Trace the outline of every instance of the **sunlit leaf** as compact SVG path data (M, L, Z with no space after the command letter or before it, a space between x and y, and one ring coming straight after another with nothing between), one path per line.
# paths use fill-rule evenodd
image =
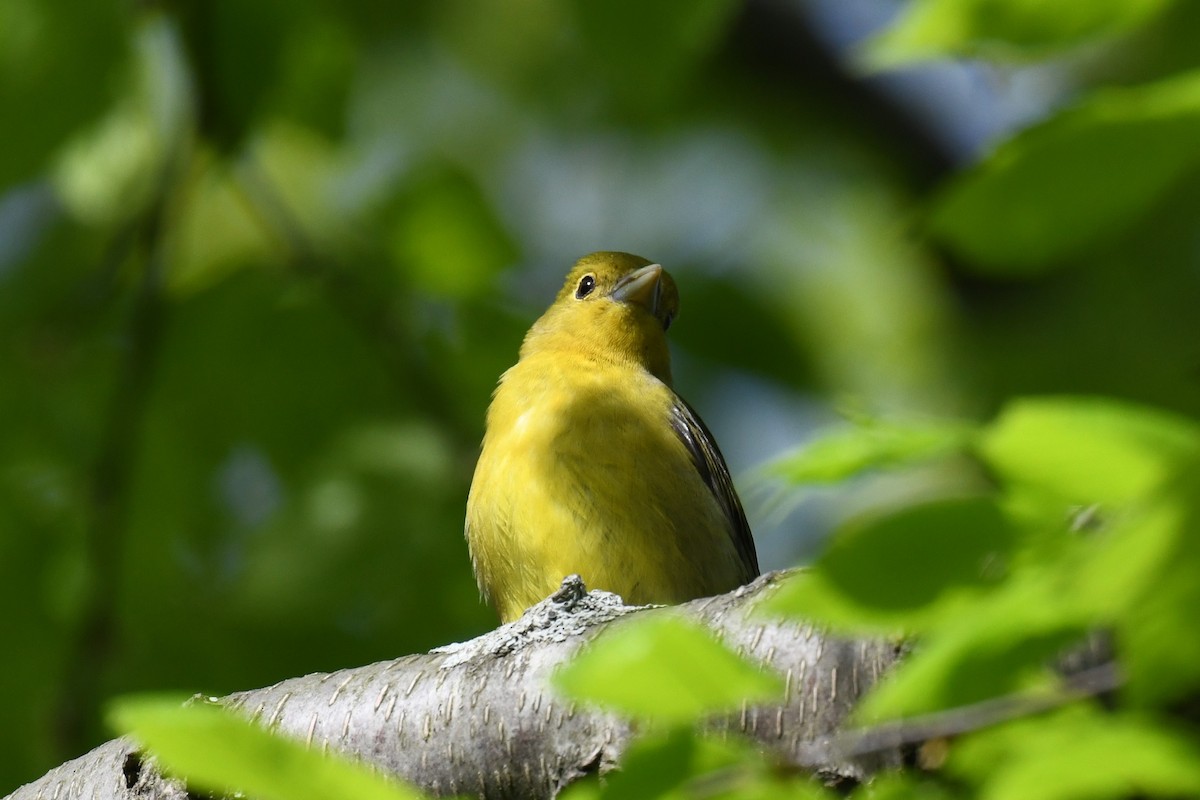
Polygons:
M137 216L160 187L163 169L171 156L176 156L191 123L190 94L188 70L175 27L157 15L138 27L134 40L136 79L131 92L91 129L76 134L60 155L53 173L55 186L66 207L80 219L95 225L110 224Z
M652 733L636 739L622 755L619 769L610 772L601 780L582 781L570 786L562 796L564 800L651 800L694 800L699 797L735 800L815 800L834 797L806 776L777 769L753 743L739 738L717 738L697 733L693 728L673 728L664 733Z
M356 800L413 800L423 795L346 758L307 748L300 742L274 734L225 709L211 704L180 705L179 699L156 696L132 696L113 701L107 714L112 727L131 736L153 753L169 773L186 779L190 785L227 794L241 793L269 800L326 800L331 797L352 798Z
M167 279L170 292L186 295L204 290L249 264L282 260L284 254L272 238L270 230L248 205L229 164L212 153L197 154L190 167L190 191L181 205L173 232L174 246L171 250Z
M1106 237L1128 227L1200 159L1194 143L1200 133L1200 72L1187 72L1150 85L1104 90L1075 107L1004 142L994 153L950 184L935 204L931 219L932 231L966 258L968 266L1000 273L1026 273L1042 270L1093 247Z
M868 42L862 55L865 66L876 69L884 69L916 61L957 56L1026 56L1041 55L1054 48L1070 47L1086 39L1120 34L1142 24L1169 4L1172 0L1064 0L1046 4L1036 0L912 0L899 21Z
M1193 694L1200 685L1200 583L1200 491L1200 467L1193 463L1147 517L1143 524L1125 535L1141 535L1150 541L1142 549L1156 548L1147 554L1139 550L1130 557L1139 557L1145 570L1142 595L1121 609L1117 637L1129 673L1129 696L1138 703L1165 704ZM1100 592L1105 572L1097 568L1092 583L1093 589ZM1120 574L1114 564L1107 574Z
M460 298L484 292L492 287L495 276L516 258L516 249L479 187L463 175L451 170L435 170L433 174L416 182L409 192L391 236L391 249L398 265L418 288L440 297Z
M957 796L945 784L914 774L895 772L886 772L872 778L851 795L856 800L948 800Z
M255 131L248 158L238 162L235 176L248 212L261 220L272 237L285 243L292 251L292 258L311 256L306 250L334 246L346 238L346 209L335 198L340 167L336 144L312 129L283 121L276 121Z
M673 723L690 721L715 712L733 710L745 702L763 702L782 699L783 684L779 676L767 672L733 652L703 626L672 615L654 614L623 624L599 638L556 676L555 682L566 694L636 717Z
M992 585L1003 575L1016 539L1015 531L994 503L981 497L941 501L913 507L848 527L836 534L811 574L804 574L780 588L763 606L764 610L847 625L886 626L920 626L924 620L936 619L940 613L956 607L961 590Z
M973 432L972 427L959 423L889 423L872 421L835 431L807 444L768 467L770 471L798 484L835 482L849 478L868 470L901 466L935 458L962 449L969 442Z
M126 23L132 15L115 5L103 3L71 4L42 3L37 0L8 0L0 6L0 105L4 114L4 147L0 149L0 187L8 187L35 179L52 155L67 139L79 137L82 129L90 126L113 101L113 85L122 75L120 68L135 43Z
M1120 798L1134 796L1195 796L1200 793L1200 749L1193 738L1179 731L1130 714L1104 713L1082 707L1042 718L1024 720L968 736L952 747L948 769L982 784L979 796L985 800L1067 800L1071 798Z
M1085 544L1081 547L1079 561L1070 565L1073 587L1071 595L1073 601L1087 607L1106 619L1115 619L1132 613L1141 616L1139 605L1146 591L1159 582L1173 566L1169 561L1185 533L1185 513L1180 504L1169 499L1162 499L1130 516L1123 517L1104 529L1090 533Z
M980 454L992 469L1006 481L1052 493L1069 502L1119 504L1136 499L1168 479L1184 460L1200 450L1200 430L1192 421L1158 410L1108 399L1051 397L1022 399L1009 404L980 440Z

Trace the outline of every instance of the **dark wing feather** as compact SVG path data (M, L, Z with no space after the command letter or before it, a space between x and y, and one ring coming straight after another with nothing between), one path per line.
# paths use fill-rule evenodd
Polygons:
M720 505L730 525L734 544L746 568L748 580L760 575L755 547L746 517L736 492L727 466L713 436L694 409L676 394L671 414L671 425L691 455L694 466Z

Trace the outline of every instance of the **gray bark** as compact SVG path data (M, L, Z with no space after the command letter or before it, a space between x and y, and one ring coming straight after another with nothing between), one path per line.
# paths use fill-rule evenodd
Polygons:
M468 794L491 798L550 797L579 776L616 767L635 730L626 720L556 697L548 682L551 672L614 620L635 613L657 613L653 609L623 606L616 596L601 592L582 594L582 584L568 580L563 589L517 621L468 642L369 666L287 680L273 686L230 695L222 702L264 724L316 746L350 753L435 795ZM896 661L897 649L887 641L834 639L806 626L751 615L753 604L781 578L775 572L727 595L689 602L678 609L708 626L736 650L778 672L785 679L786 699L780 706L744 707L740 712L708 724L717 731L745 733L781 759L817 773L859 778L878 768L899 762L897 751L874 752L848 759L837 757L830 744L855 701ZM9 796L10 800L85 798L104 800L186 797L185 787L164 778L130 741L118 738L58 768Z

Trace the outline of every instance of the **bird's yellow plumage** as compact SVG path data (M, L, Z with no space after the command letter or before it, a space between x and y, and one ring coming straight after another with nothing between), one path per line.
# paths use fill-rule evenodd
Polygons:
M758 575L757 558L745 518L718 446L697 415L672 389L666 332L679 307L674 280L659 266L629 253L602 252L580 259L554 302L526 335L518 363L503 374L488 412L486 432L468 500L466 533L480 589L505 622L555 591L565 576L578 572L589 588L613 591L630 603L674 603L731 590Z

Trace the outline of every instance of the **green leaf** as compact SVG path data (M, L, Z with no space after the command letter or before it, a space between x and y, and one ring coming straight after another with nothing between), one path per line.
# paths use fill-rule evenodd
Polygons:
M738 5L731 0L670 0L648 4L630 0L613 0L603 3L575 0L570 5L575 17L584 53L617 96L643 107L654 105L679 86L703 56L716 45Z
M1002 589L972 602L922 640L918 648L864 700L857 712L865 720L901 717L969 704L1051 681L1047 664L1066 646L1081 639L1089 628L1090 618L1073 605L1062 602L1060 584L1045 574L1027 571L1018 579L1009 580Z
M957 796L944 784L918 775L896 772L884 772L874 777L855 791L851 796L855 800L948 800Z
M112 3L61 4L26 0L8 0L0 5L0 106L4 111L4 147L0 149L0 188L34 180L58 147L95 121L112 100L116 90L121 92L122 64L127 61L134 44L133 20L142 17Z
M948 767L953 772L983 784L978 796L986 800L1048 800L1142 796L1197 796L1200 792L1200 752L1191 736L1131 714L1102 713L1090 708L1074 708L1050 716L1018 721L967 737L952 749Z
M1167 499L1158 501L1130 516L1120 519L1107 528L1092 533L1081 546L1082 556L1077 563L1066 564L1072 577L1072 600L1096 614L1099 619L1112 620L1126 618L1131 612L1137 615L1145 594L1169 572L1178 566L1170 562L1185 534L1184 510L1178 502Z
M1200 150L1193 145L1200 135L1200 72L1192 71L1150 85L1106 90L1073 108L1006 141L984 161L951 183L935 204L931 219L932 230L978 269L1002 273L1034 273L1095 248L1097 243L1129 226L1200 159Z
M871 421L837 430L807 444L770 465L767 470L794 483L830 483L844 480L871 469L892 468L932 459L960 450L968 444L974 432L973 427L960 423L909 423L899 424Z
M1168 480L1183 461L1200 450L1200 429L1192 421L1162 411L1108 399L1053 397L1020 399L1008 405L980 440L980 455L1000 477L1019 486L1032 487L1075 503L1121 504L1135 500Z
M1145 592L1119 609L1117 639L1128 674L1129 699L1142 704L1166 704L1192 695L1200 685L1200 585L1196 576L1200 574L1200 471L1200 465L1192 464L1140 526L1127 535L1141 535L1151 541L1147 548L1157 561L1143 555L1141 561L1145 573L1142 583ZM1100 590L1099 581L1094 579L1095 590ZM1097 569L1097 579L1105 575Z
M1016 543L1016 532L994 502L984 498L966 498L940 501L903 509L887 516L849 526L838 533L818 561L813 574L788 582L763 604L764 610L805 618L850 625L919 626L959 606L963 590L991 585L1002 575Z
M1200 606L1200 588L1195 577L1200 569L1200 560L1193 555L1185 564L1163 576L1147 597L1123 618L1117 632L1117 638L1122 646L1129 675L1129 697L1134 702L1147 705L1164 705L1187 697L1200 687L1200 627L1196 611Z
M181 705L178 697L146 695L120 698L109 705L108 721L117 730L132 736L156 756L169 773L185 778L191 786L226 794L244 794L268 800L326 800L334 797L358 800L413 800L423 795L346 758L309 749L300 742L274 734L215 704Z
M52 172L53 184L64 205L78 218L92 225L103 226L125 221L141 214L159 188L162 170L192 125L187 64L175 27L158 15L149 17L136 29L134 54L137 78L128 93L91 129L76 133L60 154Z
M1034 0L915 0L909 4L900 21L869 41L863 49L862 60L869 69L885 69L917 61L958 56L1040 56L1053 48L1070 47L1087 39L1117 35L1142 24L1169 4L1171 0L1060 0L1051 4Z
M656 798L674 796L686 782L716 769L732 767L750 755L744 748L737 748L732 743L700 738L692 729L678 728L669 731L664 735L644 737L636 740L622 757L620 770L612 772L594 796L601 798ZM567 800L577 800L584 795L579 789L568 793Z
M635 717L669 723L687 723L713 713L735 709L742 704L782 700L783 684L781 679L733 652L703 626L671 614L649 614L621 625L600 637L555 676L555 684L568 695Z
M420 289L436 296L459 298L481 294L492 287L495 276L516 258L515 246L479 188L466 176L454 170L435 168L432 173L414 182L391 236L391 250L398 264Z
M703 735L690 728L673 728L663 733L654 733L637 738L621 758L620 769L609 772L602 780L585 780L571 785L562 796L564 800L692 800L699 797L732 798L739 800L830 800L834 796L805 776L795 777L767 760L760 749L746 739Z
M288 83L284 71L301 67L290 55L300 48L316 49L316 43L306 35L315 25L334 27L339 23L318 12L320 4L309 0L287 3L276 2L212 3L178 15L188 50L200 73L198 81L201 92L201 133L224 152L232 152L249 139L260 122L277 112L280 91ZM309 103L326 93L325 87L314 81L309 86ZM338 69L337 63L326 63L322 82L328 82Z

